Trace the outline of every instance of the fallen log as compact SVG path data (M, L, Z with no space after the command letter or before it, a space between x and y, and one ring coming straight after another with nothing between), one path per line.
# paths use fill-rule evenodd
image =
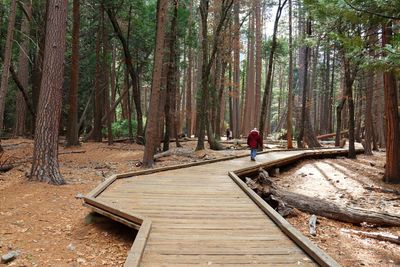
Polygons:
M400 226L400 215L363 209L346 205L340 205L332 202L317 198L314 198L298 194L281 190L271 190L272 194L278 197L289 206L294 207L302 211L314 214L335 220L357 224L366 223L378 226Z
M317 136L317 139L324 139L331 138L336 136L336 133L328 133L330 134L326 134ZM341 134L342 135L347 134L348 132L348 130L344 130L346 131L342 131Z
M0 166L0 172L6 172L12 169L13 167L14 169L14 165L12 164L6 164L8 165L4 165Z
M86 153L86 150L75 150L73 151L66 151L60 152L57 154L61 155L68 154L73 154Z
M396 244L400 244L400 236L393 235L385 233L375 232L368 232L355 230L347 229L341 229L342 232L350 234L357 235L362 237L376 239L380 241L384 241L394 243Z
M4 148L8 148L17 146L29 144L34 144L30 142L25 142L27 141L13 144L7 144L3 145Z
M173 155L177 156L181 156L191 158L195 158L196 156L196 154L191 149L183 148L175 148L159 153L158 152L155 156L154 154L154 160L160 159L160 158L164 157L173 156Z
M289 214L291 208L295 208L304 212L340 221L356 224L366 223L377 226L400 226L400 214L392 214L364 209L347 205L339 204L319 198L311 197L283 190L277 187L274 181L265 175L265 171L261 170L257 178L253 179L246 178L248 186L251 188L283 216L289 211ZM281 210L285 211L283 214Z
M363 188L367 190L372 191L383 193L389 193L397 195L400 195L400 191L396 190L389 189L377 187L369 186L364 186Z

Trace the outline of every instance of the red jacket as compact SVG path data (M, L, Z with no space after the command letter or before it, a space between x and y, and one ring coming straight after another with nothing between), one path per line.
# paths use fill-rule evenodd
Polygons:
M248 144L250 148L254 149L258 148L258 145L262 146L262 142L261 137L258 131L254 130L252 130L249 134L247 140L247 144Z

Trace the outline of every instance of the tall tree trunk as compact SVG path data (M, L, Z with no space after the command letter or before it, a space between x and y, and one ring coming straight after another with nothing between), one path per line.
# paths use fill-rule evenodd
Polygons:
M267 109L268 101L270 97L269 95L272 93L272 67L274 58L274 54L276 49L277 43L277 33L279 20L281 16L282 11L287 1L287 0L283 1L279 0L279 4L277 10L274 23L274 27L272 40L271 49L269 54L268 71L266 75L266 82L261 109L259 130L260 131L261 139L263 139L263 135L265 130L265 121L267 113Z
M261 4L261 0L255 0L255 18L256 22L255 39L256 58L255 71L255 104L253 117L255 118L254 125L259 125L259 119L258 115L260 114L261 92L262 69L262 29Z
M243 130L243 134L245 134L255 127L254 120L255 122L254 116L255 116L254 112L255 104L255 93L254 88L255 82L254 75L255 71L254 56L254 39L255 41L254 34L254 22L255 20L254 15L251 15L249 20L248 41L248 62L247 66L246 93L244 112L243 124L244 126Z
M331 113L330 96L330 63L331 51L329 48L326 52L326 55L325 68L323 86L324 90L322 98L322 105L320 115L320 129L322 134L325 134L330 133L329 130L329 122L330 118L329 117Z
M333 112L333 103L335 96L334 88L335 80L335 69L336 57L335 48L332 54L333 54L332 67L331 76L330 89L328 105L329 106L328 121L328 132L331 133L333 132L334 110Z
M191 43L188 48L188 63L187 74L186 95L186 133L189 138L192 136L192 123L193 125L192 116L192 95L193 73L193 49ZM192 36L192 31L193 9L193 1L191 0L189 6L190 4L189 10L190 13L189 18L189 36Z
M72 41L72 48L71 71L71 80L69 100L69 109L67 125L67 137L66 135L67 146L75 146L79 145L78 128L78 108L77 99L78 95L79 73L79 42L80 20L80 0L73 0L73 18Z
M45 48L44 55L42 84L41 85L34 143L32 168L30 175L30 180L36 180L60 185L65 183L65 182L59 170L58 155L59 126L61 113L62 95L62 89L64 78L64 56L66 45L66 38L67 0L48 0L48 7Z
M14 31L16 14L16 0L12 0L11 3L10 12L9 16L8 21L7 35L5 44L4 55L3 69L1 78L0 91L0 133L3 132L4 124L5 103L5 99L7 92L8 86L9 70L11 62L12 51L12 47Z
M372 155L372 149L371 144L373 140L373 136L372 107L373 94L374 76L374 72L372 71L368 71L367 74L366 81L366 94L365 117L365 133L364 154L367 155Z
M320 38L318 38L317 44L310 56L312 56L312 69L309 90L309 101L311 105L312 103L312 125L316 134L320 132L319 126L316 121L317 115L318 94L317 93L318 90L317 85L318 84L317 79L319 51L320 42Z
M355 70L351 69L350 62L346 55L343 54L343 61L345 81L345 97L347 98L348 106L349 118L348 122L349 138L349 148L348 157L351 158L356 158L355 146L354 141L355 143L355 127L354 108L353 89L353 85L355 77Z
M293 148L292 137L293 136L292 131L293 127L292 126L292 117L293 95L293 54L292 33L292 0L289 0L289 67L288 88L288 97L287 108L288 106L287 113L287 148L289 149Z
M130 102L129 93L130 83L129 78L129 74L126 66L125 65L124 72L124 86L123 91L127 93L125 94L120 94L121 102L121 117L123 120L127 120L128 118L128 103Z
M164 138L163 151L169 150L170 134L177 131L172 131L175 123L174 116L176 104L176 100L175 95L176 89L176 40L177 34L176 30L177 28L178 6L178 0L173 0L173 14L171 20L171 30L168 36L169 40L168 41L169 51L168 66L166 83L166 93L165 114L165 133Z
M173 131L175 142L176 147L182 147L180 143L179 138L178 136L181 130L180 125L180 94L179 90L180 86L180 72L178 64L178 60L180 57L176 49L179 45L176 40L175 55L175 59L174 66L175 64L174 73L175 89L173 92L173 111L174 109L173 118ZM176 8L178 11L179 0L176 0Z
M21 27L22 39L22 43L20 49L18 61L18 78L25 90L28 88L29 76L29 43L30 23L32 10L31 6L28 2L25 6L25 9L27 13L23 18ZM19 91L16 98L16 120L14 130L14 136L23 136L25 133L25 126L27 105L24 98L23 93Z
M47 13L49 2L45 1L46 3L41 6L44 9L38 17L43 18L39 23L39 29L36 31L39 37L38 46L33 67L32 74L32 98L34 113L37 114L37 112L41 83L42 76L43 62L45 44L45 40L47 17ZM32 117L31 126L31 133L34 134L35 129L35 125L36 119Z
M105 11L105 1L103 0L101 4L102 24L102 38L103 42L102 65L102 83L103 81L102 87L104 99L104 105L105 109L104 112L106 116L107 133L107 137L108 145L113 145L112 124L112 114L110 108L110 68L109 55L110 47L106 19L104 15Z
M196 150L200 150L204 149L205 131L206 129L207 131L208 142L211 149L218 150L222 149L221 145L214 137L211 128L211 124L208 120L209 114L209 110L208 106L209 102L209 84L211 68L215 60L216 54L217 53L220 36L221 31L225 24L228 15L233 3L233 0L223 0L221 3L221 12L216 30L215 30L210 56L208 53L209 49L208 48L209 43L208 40L208 30L207 21L209 9L209 0L201 0L200 3L201 26L202 40L202 60L201 83L200 98L199 105L203 109L198 110L199 130L199 136Z
M225 77L226 68L227 64L226 60L224 59L225 55L223 55L221 71L221 75L219 84L218 93L217 99L219 103L217 104L216 115L216 129L215 133L216 139L221 140L222 128L224 121L224 116L225 107L224 102L225 104L224 97Z
M385 131L386 127L385 122L385 117L384 115L385 111L384 88L384 82L383 73L379 71L376 75L375 80L375 84L374 89L375 87L374 95L376 95L376 97L374 97L373 104L375 116L375 125L374 129L376 130L376 138L377 138L376 142L379 143L379 147L383 148L386 147L386 136Z
M95 82L94 107L93 115L94 119L94 123L92 133L89 138L97 142L102 142L102 130L103 100L104 100L103 93L104 92L101 87L102 74L101 71L101 54L102 38L100 20L97 31L96 48L96 61Z
M303 140L307 143L308 147L319 147L321 146L316 138L314 130L311 123L310 108L308 96L309 86L310 86L308 76L308 69L310 53L310 48L307 44L304 49L303 58L303 64L299 67L303 69L302 70L300 75L302 80L302 101L301 122L299 135L297 141L299 149L300 148L304 147ZM305 30L308 37L312 36L311 35L311 19L307 18Z
M384 72L384 82L385 104L386 141L386 166L385 170L384 181L388 183L400 183L400 123L397 93L397 82L394 69L389 69ZM392 43L393 34L392 23L388 23L382 27L382 45L385 46Z
M233 77L232 110L233 114L232 125L232 133L234 138L238 138L240 134L240 108L239 104L240 92L240 23L239 19L240 5L240 0L235 0L234 7L234 29L233 48L234 52L233 59Z
M356 110L355 121L355 141L359 143L361 143L362 133L361 124L362 120L363 100L363 91L365 91L365 82L366 78L364 73L360 78L364 80L358 83L358 91L356 91L356 97L355 104L357 111Z
M114 43L112 45L112 66L110 79L111 89L111 99L110 103L111 107L115 104L116 100L117 86L117 78L116 55L116 47ZM118 119L116 119L116 114L115 109L112 109L111 112L112 121L114 122Z
M336 108L336 128L335 145L336 147L340 146L341 137L342 123L342 114L343 108L346 102L346 97L342 95L342 99L341 99L339 104Z
M267 136L272 133L271 130L271 124L272 110L273 94L273 90L275 81L275 77L276 63L275 61L272 66L271 88L271 92L270 92L267 106L267 110L265 122L265 132Z
M168 0L158 0L157 5L157 16L156 39L156 44L154 54L154 60L152 80L151 96L150 100L148 120L147 119L146 135L145 133L146 140L144 153L143 160L143 167L152 167L154 163L154 156L157 144L158 136L158 125L160 94L163 52L165 35L165 28L167 8L168 4Z

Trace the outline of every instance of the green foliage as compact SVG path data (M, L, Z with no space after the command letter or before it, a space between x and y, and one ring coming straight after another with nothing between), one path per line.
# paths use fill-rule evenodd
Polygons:
M112 133L114 138L127 137L129 137L129 133L128 120L118 120L112 124ZM134 137L136 134L137 128L137 124L136 120L132 120L132 130ZM107 129L105 128L103 128L102 132L104 136L105 135L107 134Z
M274 55L274 59L278 59L287 55L288 55L289 48L288 47L288 40L287 40L283 38L277 38L276 43L276 47ZM272 42L272 37L265 40L263 40L262 43L262 53L268 57L269 57L269 51L271 50Z

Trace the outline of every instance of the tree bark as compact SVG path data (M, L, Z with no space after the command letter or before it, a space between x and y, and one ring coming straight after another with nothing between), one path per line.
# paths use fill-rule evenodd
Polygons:
M292 0L289 0L289 65L288 86L288 92L287 113L287 123L286 121L287 127L287 148L289 149L293 148L292 137L293 136L292 132L293 128L292 123L292 117L293 95L293 54L292 33Z
M387 183L400 183L400 123L397 93L397 82L394 68L389 68L384 73L385 113L386 135L386 165L384 177L384 181ZM382 45L385 46L392 43L393 33L391 22L387 24L383 26L382 33Z
M355 143L355 127L354 108L353 89L353 85L356 74L356 69L355 71L356 66L353 66L353 69L351 69L350 61L344 53L343 55L343 61L345 81L345 97L347 98L349 115L348 127L349 133L349 148L348 157L351 158L356 158L355 146L354 141Z
M261 94L262 67L262 29L261 4L261 0L255 0L255 18L256 22L255 39L256 58L255 71L255 99L254 116L253 114L255 120L253 125L259 125L259 119L258 114L260 114Z
M311 123L310 113L310 109L309 100L307 95L309 86L308 71L309 60L310 52L310 48L307 44L304 48L304 51L302 59L303 63L300 67L302 70L300 79L302 79L301 85L302 89L302 101L301 122L299 135L297 141L299 149L300 148L304 147L303 140L307 143L308 147L312 148L313 147L321 147L317 139ZM312 19L308 18L306 24L306 32L307 36L311 36L311 20Z
M232 133L234 138L238 138L240 134L240 108L239 104L240 92L240 23L239 19L240 5L240 0L235 0L234 5L234 27L233 48L234 52L233 53L233 82L232 105L232 110L233 114L232 125Z
M380 70L376 74L374 88L374 94L375 96L373 100L374 118L374 131L376 139L375 143L379 144L379 148L386 148L386 137L385 130L386 132L385 118L384 114L385 112L384 87L383 74Z
M69 109L67 125L68 126L66 139L67 141L67 146L75 146L79 145L78 118L78 106L77 99L78 95L79 75L79 52L80 18L80 0L73 0L73 17L72 40L72 48L71 71L71 81L69 99Z
M0 133L3 132L4 124L5 103L5 99L7 92L8 87L9 69L11 63L12 49L13 40L15 23L16 13L16 0L12 0L11 3L10 12L9 16L8 21L7 35L5 44L4 55L3 69L1 78L0 91Z
M334 88L335 74L335 69L336 57L335 48L332 54L334 54L333 55L331 75L330 89L328 107L329 105L328 122L328 132L333 132L333 128L334 115L333 104L335 96Z
M38 22L39 26L36 33L39 37L38 46L37 52L35 56L35 60L32 72L32 101L35 115L37 113L41 84L43 65L43 61L45 45L45 39L47 24L47 15L49 3L48 1L44 1L40 3L46 2L39 7L44 9L38 16L42 20ZM32 118L31 125L31 133L34 134L35 128L36 118Z
M103 44L102 63L102 83L103 81L102 87L104 98L104 112L107 118L106 120L107 130L107 137L108 145L113 145L112 124L112 114L110 108L110 66L109 57L110 47L107 27L106 20L104 15L105 11L105 1L103 0L101 4L102 16L102 40Z
M111 90L111 99L110 104L111 108L115 103L116 101L117 85L117 73L116 60L117 62L116 53L116 47L113 41L112 46L112 64L110 80ZM110 110L113 123L114 122L117 120L116 115L115 109Z
M374 93L375 75L374 71L367 71L365 94L366 94L365 116L365 130L364 153L366 155L372 155L372 147L371 145L374 141L373 118L373 103ZM369 38L368 39L368 43L370 44L369 53L370 56L373 57L375 56L375 52L372 48L372 44L377 41L377 36L373 28L369 28L368 31Z
M165 34L165 29L166 15L168 3L168 0L158 0L157 5L157 16L156 39L156 44L154 54L154 61L152 79L151 97L150 100L149 112L146 130L146 140L144 153L143 160L143 167L152 167L154 164L154 156L157 144L158 136L158 125L160 94L162 63L163 53Z
M29 83L29 44L30 26L30 22L32 14L32 10L31 5L27 2L25 9L27 13L23 16L21 28L22 37L22 41L18 61L18 79L23 87L25 92L28 87ZM16 99L16 119L14 129L14 136L24 136L25 132L26 112L28 103L26 103L25 97L22 91L18 91ZM11 69L11 63L10 66Z
M211 68L214 62L218 48L218 45L222 29L225 25L226 20L233 3L233 0L223 0L221 3L221 12L217 27L215 31L210 55L208 54L209 50L207 19L209 10L209 0L201 0L200 3L201 30L202 38L202 57L201 80L201 86L199 106L201 108L198 112L199 132L199 136L196 150L200 150L204 149L205 131L207 129L207 138L211 149L218 150L222 149L221 144L215 139L211 129L211 125L208 120L209 112L208 106L209 102L209 84Z
M373 122L372 113L373 89L374 79L374 75L373 71L369 71L367 75L368 75L366 85L366 95L365 116L365 133L364 154L367 155L372 155L372 149L371 145L373 141L373 130L372 126Z
M32 169L31 167L30 179L60 185L65 183L59 169L58 156L58 137L61 112L63 78L64 70L64 56L66 45L66 38L67 0L48 0L48 6L46 34L43 67L43 75L41 85L34 143Z
M178 4L179 0L173 0L173 14L171 20L171 30L168 36L169 56L167 65L168 67L167 73L166 88L166 101L164 110L165 112L165 131L163 147L163 151L169 150L169 146L171 134L177 131L172 131L174 127L175 123L174 115L177 111L175 110L176 104L175 93L177 89L176 86L176 44L177 32Z
M228 64L225 59L226 55L222 55L222 61L221 74L219 86L218 91L218 96L217 98L219 103L217 103L216 120L216 130L215 135L218 140L221 140L221 135L222 137L224 123L225 105L224 93L225 85L225 75L227 64Z
M345 205L336 204L332 202L321 199L306 196L281 190L273 190L273 194L280 198L284 202L289 205L302 211L340 221L358 224L365 222L378 226L400 226L400 216L394 214L390 214L382 212L378 212Z
M101 50L102 42L101 27L100 22L97 30L96 45L96 62L95 81L94 106L94 113L93 111L94 123L92 133L89 138L97 142L102 142L102 130L103 102L104 98L103 95L103 91L101 87L102 74L101 73ZM100 21L103 19L101 16Z
M192 136L192 123L193 125L192 118L192 95L193 73L193 49L191 43L188 48L188 63L187 74L186 95L186 124L185 129L186 127L186 133L189 138ZM189 6L190 4L189 10L190 13L189 18L189 36L192 36L192 32L193 10L193 1L191 0Z
M247 58L248 58L247 70L246 75L247 73L246 84L246 94L244 111L243 126L243 135L247 134L249 131L255 127L254 120L255 122L254 116L255 117L254 111L255 105L255 79L254 49L254 45L255 41L254 34L254 22L255 20L254 15L250 15L249 23L248 36L248 54Z
M363 103L363 91L365 91L365 80L366 78L364 74L360 76L363 81L360 81L357 87L356 95L355 100L356 113L355 118L355 141L359 143L363 142L361 141L362 136L362 130L361 125L362 121Z

